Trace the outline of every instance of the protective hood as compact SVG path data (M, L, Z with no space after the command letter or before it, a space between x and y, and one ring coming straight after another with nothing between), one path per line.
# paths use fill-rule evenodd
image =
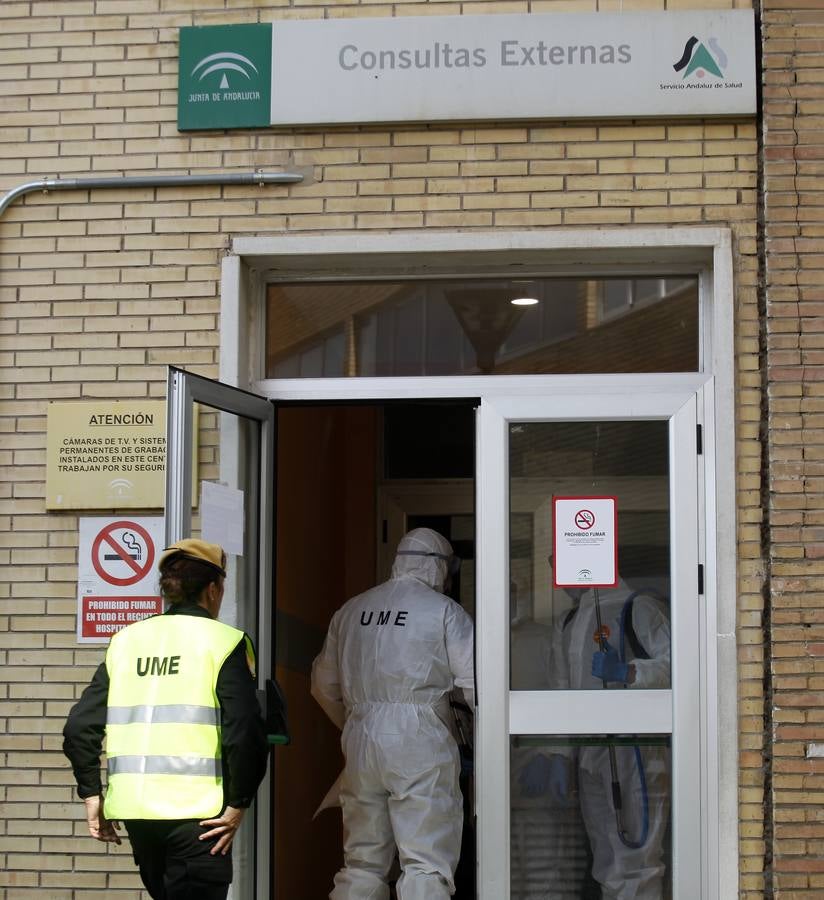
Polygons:
M448 572L448 565L453 553L450 543L438 533L428 528L418 528L407 533L399 543L391 575L393 579L411 577L442 593Z

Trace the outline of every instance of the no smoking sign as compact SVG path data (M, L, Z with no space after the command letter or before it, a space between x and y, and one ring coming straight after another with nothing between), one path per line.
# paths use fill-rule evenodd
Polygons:
M164 521L162 517L115 519L89 517L80 519L77 638L79 642L105 642L115 633L133 622L162 612L162 603L157 591L156 563L164 535Z
M138 522L123 520L107 524L97 535L93 543L91 557L93 567L99 576L109 584L122 587L133 585L143 580L151 571L155 556L155 544L149 532Z
M588 530L594 527L595 523L595 516L590 510L584 509L580 509L574 516L575 526L582 530Z
M556 587L615 587L618 582L617 555L617 502L615 497L592 496L566 497L555 496L553 500L553 582Z

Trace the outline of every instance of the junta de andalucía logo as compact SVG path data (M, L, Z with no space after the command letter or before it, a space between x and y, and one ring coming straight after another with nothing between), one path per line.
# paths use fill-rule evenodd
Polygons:
M188 27L180 28L180 47L178 89L178 130L254 127L266 127L270 121L272 26L264 23L220 26Z
M223 99L259 99L260 95L258 91L241 89L249 88L251 80L259 75L258 69L248 57L234 51L222 51L204 56L192 69L191 76L207 84L211 76L217 77L218 72L220 76L218 87L221 91L230 91L229 96L224 95ZM229 80L229 74L233 75L234 86ZM247 81L241 81L238 75Z

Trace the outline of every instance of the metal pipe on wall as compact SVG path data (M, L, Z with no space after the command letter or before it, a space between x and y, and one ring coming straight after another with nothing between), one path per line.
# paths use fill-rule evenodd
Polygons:
M0 217L17 198L33 192L42 191L105 189L218 185L256 185L301 183L304 179L304 175L298 172L254 172L252 173L227 173L194 175L134 176L69 179L43 179L18 185L6 193L0 200Z

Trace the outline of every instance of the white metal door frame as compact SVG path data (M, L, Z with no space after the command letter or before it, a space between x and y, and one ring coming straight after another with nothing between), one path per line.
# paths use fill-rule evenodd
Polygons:
M706 839L702 841L701 799L703 747L699 693L699 606L697 588L699 545L696 433L697 411L696 390L605 395L582 390L537 400L520 397L485 399L481 403L477 462L478 506L477 597L478 693L481 705L477 724L478 808L479 900L506 900L509 896L509 742L511 734L654 733L673 733L673 887L675 900L695 900L695 860L700 858L702 870L710 864ZM668 419L670 423L670 479L672 595L672 691L610 692L608 698L598 692L510 692L508 688L509 648L508 586L508 422L632 419ZM684 859L693 862L688 870L681 864Z
M281 384L268 395L280 401L382 401L390 399L480 397L476 472L477 492L478 620L476 632L479 701L476 756L479 791L476 798L478 814L479 900L506 900L509 896L509 777L509 736L536 721L536 710L545 705L547 697L524 692L512 697L508 689L508 606L495 600L507 595L507 530L483 527L483 523L508 523L507 466L507 420L662 419L670 420L670 508L680 514L672 516L673 577L696 578L700 536L711 538L714 530L710 522L698 524L698 465L695 453L696 425L711 402L713 379L701 374L663 374L652 380L646 375L368 379L328 379ZM611 693L609 705L598 695L586 699L575 692L575 717L552 733L582 733L584 722L600 721L602 732L678 734L673 741L673 875L676 900L695 899L696 869L679 866L680 861L701 859L702 898L717 898L717 820L717 772L716 723L707 721L707 684L714 681L714 669L706 671L706 637L701 631L711 616L714 581L707 577L707 606L680 603L673 627L673 691L633 692L635 697ZM702 512L714 511L714 498L701 498ZM688 477L676 477L688 460L692 462ZM549 704L557 710L565 703L561 697ZM643 697L645 704L641 716L635 702ZM704 490L715 482L702 476Z

